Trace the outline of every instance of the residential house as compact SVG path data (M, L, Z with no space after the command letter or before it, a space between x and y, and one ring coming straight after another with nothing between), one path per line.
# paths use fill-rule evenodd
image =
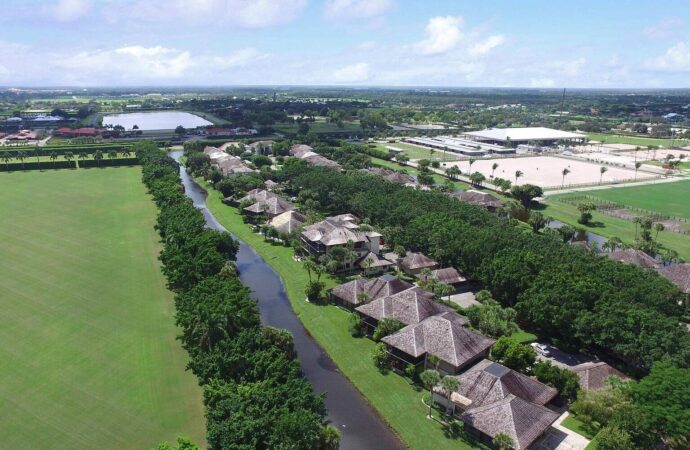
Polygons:
M307 217L296 210L292 209L284 212L272 218L270 225L281 233L290 234L296 231L307 221Z
M379 254L381 233L373 231L360 231L357 218L349 213L341 215L329 217L322 221L305 227L301 234L301 239L307 252L313 256L328 254L336 247L349 247L357 254L352 260L344 262L342 269L348 270L355 268L355 263L370 252Z
M265 217L272 219L288 211L295 209L295 206L291 203L279 197L275 196L257 202L243 209L247 214L247 215L254 218Z
M683 293L690 294L690 264L687 263L683 264L674 264L661 267L657 269L660 275L662 276L678 287Z
M399 260L398 264L401 270L411 276L416 276L420 274L423 269L437 270L440 266L439 263L432 259L421 253L410 252Z
M244 161L237 157L229 154L215 147L207 146L203 152L209 156L212 166L216 167L224 176L255 172L255 170L247 166Z
M384 258L373 252L369 252L359 260L356 263L357 267L361 269L365 275L370 275L379 274L384 272L390 269L396 265L394 263Z
M245 196L239 199L240 203L252 202L256 202L267 201L268 199L278 197L278 195L272 192L262 189L255 188L247 192Z
M482 207L493 212L503 206L504 204L501 200L487 193L475 190L469 190L450 194L454 197L463 202Z
M597 390L606 386L606 379L611 376L617 377L623 380L629 380L629 378L624 374L603 361L593 361L584 363L571 367L570 370L577 374L581 388L587 390Z
M359 278L337 286L332 289L330 293L331 300L338 305L351 309L361 304L384 297L390 296L409 289L413 287L411 283L397 278L391 275L384 275L378 278L372 279Z
M361 317L369 333L373 333L379 322L384 319L395 319L407 325L416 324L429 317L446 312L455 312L452 308L444 305L433 300L433 294L419 287L415 286L408 289L389 296L376 298L369 302L355 308ZM460 318L464 321L463 324L467 323L466 318Z
M647 269L654 269L659 267L659 261L640 250L629 248L625 249L615 250L606 254L609 259L627 264L634 265Z
M440 387L435 389L434 400L450 408L465 424L465 431L491 447L493 438L500 433L504 433L512 438L514 450L526 449L548 430L560 415L545 407L557 395L558 391L538 381L490 360L484 359L457 377L459 382L458 391L451 393L449 406L447 393Z
M297 144L292 146L289 150L290 155L298 158L302 158L306 155L311 154L315 154L314 150L311 146L303 144Z
M264 182L264 184L266 188L266 190L271 191L277 190L280 186L280 184L269 179Z
M415 186L416 182L415 178L407 174L399 172L384 168L376 167L370 167L372 168L361 169L362 172L369 173L375 175L381 176L384 180L395 183L408 186Z
M449 267L447 268L437 269L431 271L428 277L436 280L442 283L452 286L456 288L463 283L464 283L468 280L463 276L454 268ZM420 278L422 277L420 273Z
M439 358L438 370L445 374L455 374L479 359L487 357L489 350L495 341L472 331L466 328L467 319L454 312L445 312L426 318L419 323L408 325L397 332L382 339L386 343L397 367L403 368L409 364L416 366L422 365L426 366L428 355L433 355Z
M292 146L289 151L290 155L302 159L315 166L330 167L337 169L343 168L336 162L326 158L314 152L312 147L304 144L298 144Z
M275 142L272 140L260 140L262 141L257 141L250 144L246 146L246 149L251 151L256 154L267 155L272 154L272 149Z

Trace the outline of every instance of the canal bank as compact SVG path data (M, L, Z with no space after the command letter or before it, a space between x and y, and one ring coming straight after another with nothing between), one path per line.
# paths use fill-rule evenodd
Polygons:
M241 281L252 290L252 296L259 304L261 319L264 324L289 330L294 335L294 343L304 374L313 386L316 393L325 393L329 421L341 431L341 449L348 450L381 449L403 449L403 445L395 434L352 384L340 371L328 355L307 332L292 308L280 276L252 248L241 241L237 257L237 266ZM209 227L223 231L227 231L206 206L207 192L187 174L185 169L181 166L180 175L187 194L202 212ZM171 152L171 156L177 160L182 156L182 152ZM369 355L361 355L368 360Z

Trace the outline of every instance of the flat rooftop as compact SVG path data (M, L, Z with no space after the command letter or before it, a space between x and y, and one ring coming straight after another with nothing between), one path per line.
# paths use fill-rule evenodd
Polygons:
M512 141L536 141L549 140L572 139L584 139L587 135L542 127L531 127L527 128L492 128L479 131L462 133L475 139L483 140L506 141L509 139Z

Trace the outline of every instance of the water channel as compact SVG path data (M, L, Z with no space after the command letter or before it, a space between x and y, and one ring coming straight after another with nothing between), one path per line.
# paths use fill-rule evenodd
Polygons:
M328 420L341 431L341 450L387 449L401 449L405 448L396 435L379 416L351 383L337 368L326 352L311 338L293 311L290 304L280 276L249 246L238 240L240 244L236 262L242 283L252 290L252 296L259 304L261 319L264 324L289 330L294 335L294 343L304 374L313 386L315 393L326 393L326 406L328 410ZM188 175L185 168L181 166L180 174L186 193L193 201L195 206L201 210L209 227L223 231L227 231L206 207L207 192ZM182 151L176 151L169 154L177 161L182 155ZM361 355L368 359L370 355Z

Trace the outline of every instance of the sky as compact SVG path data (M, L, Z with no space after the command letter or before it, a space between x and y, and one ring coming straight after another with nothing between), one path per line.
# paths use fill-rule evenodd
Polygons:
M0 86L189 86L300 85L582 88L690 88L690 0L547 0L79 0L2 0L0 15Z

